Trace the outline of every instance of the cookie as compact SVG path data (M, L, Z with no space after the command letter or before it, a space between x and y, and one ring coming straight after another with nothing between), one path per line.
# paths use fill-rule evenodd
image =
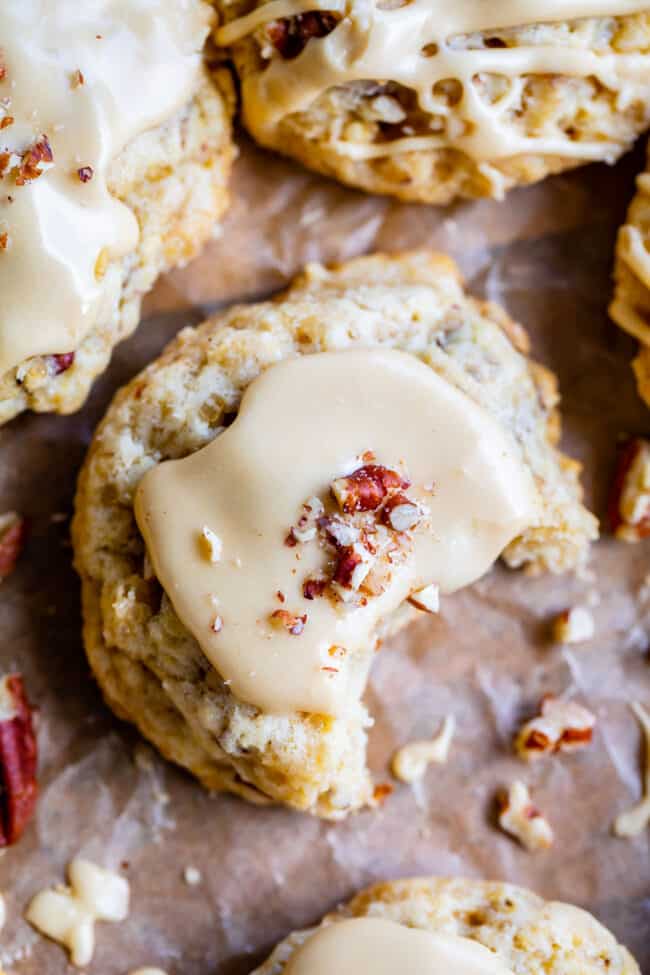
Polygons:
M614 276L615 280L615 294L609 310L613 321L639 341L639 350L633 365L640 397L650 406L650 162L645 171L637 176L637 190L628 210L626 221L619 231L616 247Z
M97 431L80 476L73 529L76 567L82 579L85 645L92 668L112 709L135 724L168 757L191 770L209 789L233 791L258 802L274 801L335 819L371 801L373 789L365 764L367 712L360 700L376 643L423 610L435 611L436 583L443 595L475 579L501 552L508 565L560 572L584 566L597 523L580 502L579 465L558 452L558 396L553 375L527 359L526 333L496 305L466 296L455 264L442 255L423 252L361 258L331 269L311 265L285 293L271 301L233 308L195 329L184 329L159 359L119 392Z
M227 181L234 152L231 134L233 95L231 77L223 68L210 76L202 63L202 49L213 18L211 7L199 0L178 6L134 0L122 5L109 0L81 14L73 0L57 0L46 19L38 3L10 0L0 11L3 45L0 78L0 282L3 298L0 320L0 424L26 409L67 413L81 406L95 377L105 369L113 347L137 327L142 299L160 273L187 262L204 243L227 202Z
M355 952L357 961L389 957L393 963L384 970L461 971L479 975L508 972L526 975L636 975L640 969L626 948L617 943L613 935L586 911L565 903L546 901L529 890L509 884L468 879L422 878L380 883L362 892L337 911L327 915L317 928L295 932L278 945L267 961L253 975L317 975L324 960L338 957L342 972L363 970L362 964L350 969L344 965ZM415 957L421 966L408 969L407 961ZM383 946L381 951L372 956L372 944Z
M345 5L317 6L307 0L281 5L270 0L216 0L223 24L216 32L217 43L230 46L241 85L243 121L253 136L263 145L293 157L314 170L370 192L394 195L402 200L444 204L457 197L502 197L507 190L594 160L613 162L649 124L650 16L643 0L621 4L613 0L581 0L561 8L539 2L524 4L501 2L482 5L426 0L388 2L355 0Z

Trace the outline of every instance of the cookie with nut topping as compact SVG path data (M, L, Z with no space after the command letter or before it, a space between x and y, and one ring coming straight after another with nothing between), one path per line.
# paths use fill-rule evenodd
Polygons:
M234 99L230 74L223 69L210 74L203 63L203 47L214 17L211 7L201 0L180 4L106 0L87 9L70 0L53 0L43 18L42 5L31 0L7 0L0 11L0 288L0 424L24 410L68 413L82 405L94 378L106 368L113 347L138 325L141 301L160 273L189 261L207 239L227 204L227 183L233 155L231 120Z
M280 943L253 975L319 975L328 971L375 971L470 972L475 975L594 975L638 975L640 969L631 955L602 924L586 911L569 904L545 900L529 890L511 884L456 878L417 878L379 883L359 893L348 903L326 916L317 927L292 933Z
M558 451L557 393L553 376L527 358L526 334L500 308L467 296L453 261L422 250L401 255L364 257L330 269L313 264L273 301L233 308L198 327L184 330L160 357L118 393L95 437L80 477L73 531L76 565L82 579L85 643L91 665L109 703L119 715L132 721L165 755L193 771L206 786L336 819L373 801L375 791L364 761L369 716L362 699L375 647L416 615L436 612L441 599L484 574L501 554L511 567L560 572L584 566L597 523L580 501L579 466Z
M215 0L222 19L215 40L231 50L240 81L244 125L261 144L295 158L312 169L369 192L390 194L406 201L446 203L457 197L501 197L513 186L527 184L590 161L614 161L650 123L648 40L650 25L647 3L583 0L565 9L558 4L494 2L483 4L437 0L356 0L343 4L297 0L288 5L268 0Z

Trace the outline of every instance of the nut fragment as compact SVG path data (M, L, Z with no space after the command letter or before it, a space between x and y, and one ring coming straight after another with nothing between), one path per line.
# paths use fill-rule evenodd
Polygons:
M77 966L85 966L91 961L94 951L94 926L96 921L118 922L127 919L129 904L129 885L125 878L83 859L74 859L68 867L69 887L59 887L42 891L33 898L28 907L25 917L41 933L65 946L70 953L72 963Z
M413 741L399 749L392 758L391 767L393 775L401 781L410 784L423 778L429 764L445 764L448 758L451 744L455 730L455 720L453 716L447 716L444 720L441 730L432 740Z
M397 532L406 532L416 527L422 521L424 514L422 507L400 493L392 496L385 504L382 512L384 520Z
M21 186L40 177L46 170L52 167L54 158L51 146L46 135L42 135L22 156L15 178L16 185Z
M576 606L562 612L555 620L553 626L553 634L555 641L566 644L576 644L590 640L595 634L595 626L593 616L587 608L580 606Z
M22 677L16 673L0 679L0 847L11 845L19 840L34 810L37 794L36 772L37 768L37 745L32 716L32 711L25 693Z
M650 442L641 438L634 438L625 444L619 455L616 473L610 495L608 512L611 529L617 538L630 542L636 542L650 536Z
M16 512L10 511L0 516L0 583L4 580L13 570L27 538L28 528L28 522Z
M396 470L379 465L370 464L361 467L348 476L335 479L332 483L331 490L342 511L349 514L353 512L374 510L380 506L390 492L406 489L410 486L410 482L399 474Z
M527 760L533 760L543 755L560 751L574 751L588 744L591 740L596 719L594 714L576 702L563 700L550 695L541 700L541 714L522 726L515 739L515 749L521 757Z
M439 612L439 588L436 584L432 584L412 593L408 598L409 603L418 609L432 614Z
M644 738L644 758L643 793L642 799L632 807L618 816L615 821L613 828L615 835L622 838L634 837L646 829L650 820L650 715L640 703L633 703L631 706L641 726Z
M292 635L297 636L302 634L307 621L307 613L301 616L293 614L286 610L278 609L273 612L270 616L270 620L274 625L283 627Z
M295 59L302 51L311 38L320 38L326 36L337 26L338 16L326 11L317 10L306 12L290 18L284 18L267 24L266 32L271 42L285 60Z
M221 560L223 548L222 542L218 535L207 526L203 526L200 535L200 543L204 555L212 563L217 563Z
M500 794L497 798L499 809L498 821L501 828L514 837L527 849L532 852L542 849L546 849L552 846L554 839L552 828L539 810L532 802L528 788L523 782L516 780L509 787L506 793Z

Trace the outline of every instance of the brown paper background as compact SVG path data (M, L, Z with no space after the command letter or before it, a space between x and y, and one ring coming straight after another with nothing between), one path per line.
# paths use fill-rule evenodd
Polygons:
M383 649L374 667L367 699L376 719L369 759L379 781L388 779L387 764L395 745L435 732L444 714L455 713L458 726L448 766L430 770L420 787L399 786L382 809L332 825L280 809L257 809L231 797L209 797L190 777L163 762L107 711L89 674L81 646L77 580L71 570L67 523L51 516L70 512L77 471L93 429L116 388L159 352L174 332L224 301L262 296L281 286L305 260L340 260L369 249L432 245L457 257L474 292L500 301L530 329L536 355L559 374L564 395L565 445L585 463L588 501L601 516L619 435L650 430L650 417L635 395L628 364L634 345L606 320L613 242L641 162L640 149L614 168L594 166L509 195L506 202L463 203L445 210L396 203L348 191L242 142L231 210L220 236L192 266L162 281L146 305L146 320L134 337L119 349L84 410L74 417L25 416L0 431L0 511L15 507L32 518L33 534L18 568L0 591L0 666L21 670L40 712L41 794L36 820L19 845L0 857L0 889L6 896L9 920L0 937L0 959L17 975L59 975L68 969L61 949L37 937L20 917L32 893L63 878L65 863L78 852L111 867L127 861L133 906L127 923L97 925L97 951L88 972L122 975L141 964L159 965L173 975L245 975L286 932L316 920L339 900L375 879L432 872L505 879L528 885L547 897L574 901L593 911L629 945L650 975L650 831L630 842L612 837L611 820L640 795L641 748L638 727L626 704L633 698L650 705L650 547L602 541L594 553L591 579L533 579L499 568L471 589L444 600L439 618L423 620ZM513 758L509 743L519 720L545 692L571 690L599 715L595 742L585 753L543 761L530 768ZM492 826L493 792L516 776L524 778L556 829L555 847L532 856ZM590 644L562 649L548 642L548 621L568 604L591 601L598 631ZM188 864L202 868L203 884L189 888L181 877Z

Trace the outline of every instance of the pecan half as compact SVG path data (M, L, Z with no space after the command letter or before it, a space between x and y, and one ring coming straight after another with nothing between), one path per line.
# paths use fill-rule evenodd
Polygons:
M630 542L637 542L646 537L650 537L650 441L640 438L633 438L624 445L619 454L616 471L609 498L608 513L611 530L618 538Z
M37 762L37 745L32 716L32 711L25 693L22 677L18 673L0 678L0 847L11 845L19 840L34 810L37 794L36 772Z
M592 739L596 718L592 712L573 701L566 701L549 695L542 700L539 715L522 726L515 739L515 749L520 756L527 760L533 760L545 754L550 754L562 751L574 751L589 744Z
M405 478L396 470L379 465L370 464L361 467L348 476L333 480L331 490L342 511L347 514L359 511L367 511L376 510L384 501L390 493L407 489L410 485L410 481Z
M25 543L28 532L28 521L16 512L11 511L0 516L0 583L13 571Z
M266 29L267 37L285 60L290 60L300 56L310 38L321 38L332 32L338 23L338 17L331 12L317 10L303 13L291 18L285 18L271 22Z

